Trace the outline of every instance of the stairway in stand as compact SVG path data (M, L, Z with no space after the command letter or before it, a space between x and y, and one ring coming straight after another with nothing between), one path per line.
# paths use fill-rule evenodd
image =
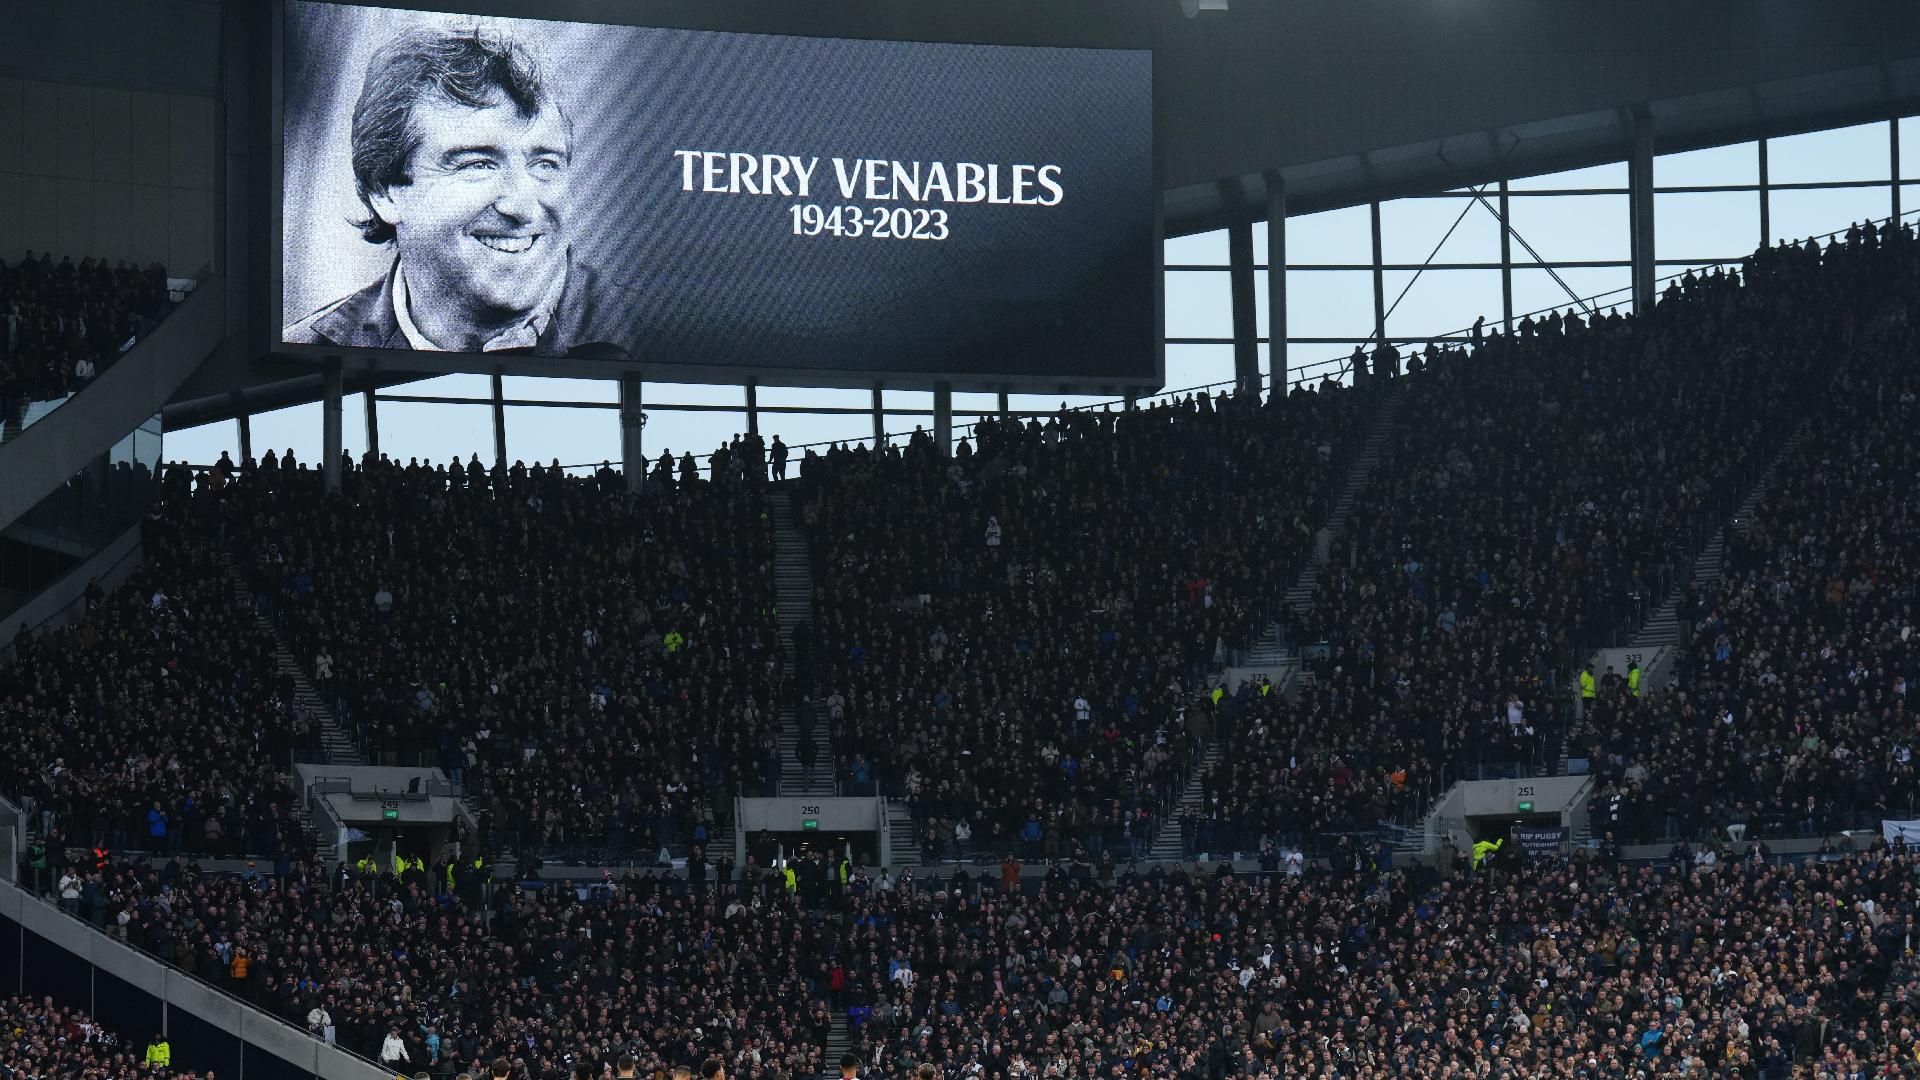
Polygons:
M1697 585L1717 580L1722 574L1729 527L1743 536L1750 529L1752 516L1781 466L1806 437L1807 424L1803 421L1793 437L1786 441L1753 485L1729 522L1723 523L1696 557L1686 585ZM1669 594L1662 606L1654 611L1632 642L1634 648L1645 649L1677 645L1681 638L1677 616L1683 589L1677 586Z
M1387 440L1394 429L1398 409L1405 393L1405 381L1397 381L1385 390L1371 429L1359 455L1352 465L1325 525L1336 541L1344 534L1352 511L1381 457ZM1321 565L1310 557L1285 596L1286 607L1298 616L1311 612L1320 577ZM1281 651L1279 625L1274 623L1254 648L1252 655L1261 655L1263 648L1271 653ZM1313 685L1315 677L1311 669L1300 663L1296 653L1289 660L1298 668L1294 682L1303 687Z
M1384 393L1367 439L1348 473L1326 524L1336 539L1344 532L1349 516L1394 427L1396 413L1404 393L1404 383L1396 383ZM1283 639L1282 627L1275 621L1249 649L1243 659L1224 674L1231 679L1237 673L1265 673L1278 693L1291 694L1296 686L1312 685L1313 674ZM1158 830L1148 854L1152 861L1184 861L1183 818L1199 813L1202 800L1200 778L1222 759L1222 748L1217 739L1207 755L1191 769L1179 805ZM1309 559L1284 599L1289 609L1302 613L1310 610L1319 575L1319 566ZM1190 708L1206 708L1204 697L1209 688L1203 687L1194 695Z
M845 1011L841 1009L833 1014L821 1070L819 1074L820 1080L837 1080L840 1076L839 1062L841 1058L851 1047L852 1043Z
M803 622L813 622L813 584L809 552L805 538L798 527L791 499L792 485L778 482L767 489L773 531L777 612L780 640L789 657L793 656L793 629ZM807 782L796 753L801 738L792 705L783 704L780 713L779 755L781 764L780 791L781 796L832 796L835 792L832 755L824 730L815 731L818 755L813 782ZM794 694L812 689L811 672L794 672ZM825 718L821 714L816 721L818 727Z
M1730 528L1742 536L1750 529L1752 516L1773 483L1773 479L1782 465L1808 435L1809 421L1803 420L1790 438L1783 443L1766 468L1757 478L1729 521L1723 522L1697 554L1687 576L1670 590L1660 607L1654 610L1628 644L1630 648L1650 656L1662 649L1677 650L1682 639L1679 610L1686 589L1711 583L1721 577ZM1559 774L1566 775L1569 765L1572 733L1570 732L1560 755ZM1664 676L1664 672L1649 674Z
M360 765L366 764L354 736L338 723L275 625L256 608L252 589L230 555L222 553L221 558L237 604L251 615L256 625L274 644L277 673L290 677L294 690L295 703L319 729L321 743L329 764Z
M1215 739L1189 774L1179 803L1170 816L1159 827L1147 857L1150 862L1182 862L1186 858L1182 825L1185 819L1199 817L1203 809L1203 798L1201 780L1223 757L1220 739Z
M916 866L920 865L922 854L910 808L904 800L890 798L887 805L892 867Z

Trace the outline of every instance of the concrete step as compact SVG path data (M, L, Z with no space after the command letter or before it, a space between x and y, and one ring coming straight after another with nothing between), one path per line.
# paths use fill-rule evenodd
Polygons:
M256 626L269 635L274 644L276 671L292 679L294 701L319 727L320 742L331 763L359 765L365 762L354 735L337 722L326 702L314 686L304 666L296 658L275 624L255 609L253 593L232 556L224 553L221 557L238 606L249 612Z
M821 1080L837 1080L840 1076L839 1063L841 1058L852 1045L845 1013L837 1011L833 1017L824 1052L823 1069L819 1075Z
M1205 773L1221 760L1224 748L1219 740L1215 740L1209 750L1191 769L1184 787L1178 810L1162 823L1149 849L1149 858L1158 861L1178 861L1184 859L1181 818L1198 812L1204 801L1200 782Z

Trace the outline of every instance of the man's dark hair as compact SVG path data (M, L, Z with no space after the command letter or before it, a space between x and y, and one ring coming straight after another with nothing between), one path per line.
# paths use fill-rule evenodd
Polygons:
M504 97L523 119L531 119L553 102L528 52L516 42L474 30L458 32L416 31L383 46L372 56L353 115L351 134L352 163L358 192L367 210L367 218L353 223L368 243L383 244L395 239L395 229L374 212L369 196L413 182L408 167L421 138L412 120L415 106L430 96L473 109L493 107Z
M705 1059L700 1068L700 1075L707 1080L714 1080L722 1074L724 1066L722 1061L718 1056Z
M505 1056L498 1056L491 1062L490 1071L495 1080L504 1080L512 1071L512 1065Z
M860 1059L858 1055L850 1051L843 1054L840 1060L840 1067L843 1071L852 1070L857 1070L860 1063Z

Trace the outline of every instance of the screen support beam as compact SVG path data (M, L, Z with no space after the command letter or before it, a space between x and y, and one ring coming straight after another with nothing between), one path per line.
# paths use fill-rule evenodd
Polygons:
M377 394L370 388L363 392L367 446L367 450L370 460L377 461L380 455L377 401Z
M1498 186L1499 216L1501 225L1500 242L1502 305L1504 332L1510 335L1513 331L1514 316L1513 285L1512 230L1507 224L1511 220L1508 179L1501 179Z
M875 383L871 391L871 407L872 411L874 447L876 451L884 444L886 435L885 428L885 416L883 404L883 388L881 383Z
M748 434L755 436L760 435L759 412L756 380L749 380L744 386Z
M1276 398L1283 398L1288 391L1289 369L1286 341L1288 336L1287 303L1286 196L1283 178L1278 171L1266 173L1266 225L1268 245L1267 264L1268 268L1267 291L1269 314L1268 340L1269 344L1268 375L1270 393Z
M507 464L506 428L504 408L503 378L501 372L497 370L491 374L492 415L495 457L497 464L503 467Z
M1384 296L1384 279L1382 249L1382 232L1380 203L1376 200L1369 204L1370 216L1372 267L1372 282L1374 306L1374 324L1373 341L1376 346L1384 345L1386 341L1385 323L1386 307ZM1377 379L1380 372L1374 371L1373 376Z
M1767 137L1763 136L1756 141L1759 212L1760 247L1767 247L1772 245L1770 212L1769 146ZM1898 187L1897 183L1892 185L1897 192Z
M635 493L641 492L646 469L646 462L642 435L645 419L642 409L642 380L639 373L623 373L619 379L620 422L622 465L627 491Z
M1629 162L1629 206L1630 210L1632 295L1635 313L1643 317L1651 314L1655 297L1655 240L1653 182L1652 122L1647 108L1643 105L1634 107L1632 114L1632 142Z
M330 355L325 358L323 377L323 466L324 484L326 492L339 492L342 481L341 457L343 450L342 412L343 408L343 365L340 356Z
M934 438L938 452L943 456L951 456L952 432L952 414L953 392L951 382L941 381L935 384L934 393Z
M1251 221L1240 221L1229 227L1229 276L1236 388L1241 394L1257 389L1259 377L1257 350L1257 318L1254 283L1253 225Z
M1896 115L1890 119L1889 130L1889 175L1891 179L1890 188L1890 207L1893 226L1897 228L1902 215L1901 196L1900 139L1900 117ZM1766 242L1764 236L1762 241L1763 247Z
M253 460L250 418L250 414L243 411L236 417L241 465Z

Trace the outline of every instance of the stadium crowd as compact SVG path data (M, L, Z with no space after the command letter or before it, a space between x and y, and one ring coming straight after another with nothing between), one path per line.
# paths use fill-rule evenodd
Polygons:
M1078 846L1096 858L1110 845L1121 860L1149 845L1166 806L1177 799L1211 722L1198 702L1226 647L1250 641L1270 620L1291 569L1307 556L1342 466L1372 415L1358 394L1331 388L1278 400L1206 394L1125 412L1063 412L1047 421L986 420L950 460L920 434L903 450L837 449L803 461L799 509L813 557L816 625L812 630L811 692L824 702L836 770L856 786L876 780L912 805L924 851L956 856L1020 848L1031 857L1066 857Z
M162 1077L195 1080L197 1072L171 1069L171 1046L164 1036L157 1035L143 1047L78 1009L58 1006L50 996L38 1002L19 997L0 998L0 1078L11 1080L157 1080Z
M1686 626L1672 681L1664 692L1638 696L1617 685L1601 696L1578 744L1607 785L1608 822L1623 839L1676 835L1813 833L1916 817L1915 728L1907 703L1908 682L1920 676L1920 644L1915 637L1913 568L1920 563L1920 530L1905 492L1920 465L1912 434L1920 414L1915 334L1903 310L1874 331L1874 340L1837 379L1775 473L1752 515L1730 531L1722 576L1695 589L1683 613Z
M85 257L79 263L29 251L17 264L0 260L0 418L13 423L16 411L26 403L57 398L75 390L113 362L130 340L142 335L165 314L168 301L166 273L158 264L143 269Z
M90 870L76 912L126 940L397 1072L448 1076L505 1056L537 1077L598 1076L626 1056L647 1076L719 1056L731 1076L777 1078L818 1075L835 1014L844 1012L860 1076L1018 1077L1553 1076L1563 1077L1877 1075L1920 1067L1910 957L1920 855L1880 843L1797 862L1768 858L1763 847L1682 849L1664 864L1620 863L1615 850L1531 862L1511 845L1473 866L1446 848L1441 866L1382 871L1354 848L1326 867L1296 864L1259 873L1056 864L1038 876L1009 871L917 883L852 873L843 885L824 861L802 865L792 885L750 866L738 883L698 884L648 874L526 887L445 870L374 877L303 861L281 876L202 875L189 863Z
M1195 850L1251 850L1262 836L1286 837L1414 817L1447 782L1489 771L1556 771L1570 713L1566 677L1590 648L1619 643L1681 579L1697 550L1750 486L1791 425L1792 410L1841 362L1883 355L1864 333L1912 281L1916 251L1910 232L1879 233L1870 226L1824 248L1812 241L1759 251L1739 269L1676 279L1652 321L1611 315L1554 315L1449 351L1428 348L1401 373L1390 351L1372 357L1370 385L1400 394L1400 420L1319 575L1313 605L1294 622L1293 635L1315 657L1296 697L1255 696L1230 724L1246 735L1207 777L1203 817L1191 829Z
M187 510L202 546L231 552L246 566L259 607L271 612L327 702L378 761L441 766L508 831L494 838L512 850L568 851L581 861L610 861L703 842L737 791L766 790L778 774L775 700L786 677L772 607L770 534L760 484L674 484L648 499L631 497L612 470L580 479L540 465L487 469L476 461L432 467L378 460L347 468L339 497L320 495L321 473L268 453L257 466L236 469L235 482L201 485Z
M43 883L73 914L385 1064L451 1074L506 1055L545 1077L630 1056L652 1071L717 1055L743 1076L814 1076L842 1011L864 1074L971 1076L1417 1076L1858 1075L1920 1068L1907 976L1920 858L1897 847L1783 863L1739 838L1915 815L1906 683L1912 677L1911 432L1920 397L1906 299L1915 273L1912 235L1866 229L1825 248L1794 244L1674 285L1654 320L1554 318L1408 364L1376 352L1361 383L1265 402L1225 395L1026 424L986 423L953 460L929 443L808 455L794 502L815 557L815 617L785 656L774 626L770 513L754 444L732 447L705 481L665 454L642 498L607 471L350 462L338 497L290 454L168 479L147 525L145 566L72 628L18 638L0 681L0 790L21 795L49 844ZM392 877L324 866L306 851L278 775L317 736L255 612L291 641L324 698L376 756L442 765L513 831L482 849L692 853L728 794L772 785L781 705L823 728L839 778L907 796L929 852L1047 860L1045 878L958 872L927 887L808 861L789 882L759 869L521 888L444 863ZM1674 687L1643 697L1611 684L1569 736L1607 783L1600 855L1532 865L1510 851L1479 867L1393 868L1346 834L1413 806L1447 774L1557 754L1571 659L1636 620L1786 438L1797 401L1813 413L1750 522L1731 534L1726 576L1695 588ZM1262 850L1263 875L1127 870L1212 744L1194 850ZM1210 688L1220 663L1277 617L1324 651L1296 696ZM1314 530L1381 404L1400 414L1342 539ZM181 858L152 868L71 854L84 847L276 857L275 874L205 875ZM1711 833L1663 866L1620 864L1613 840ZM1280 597L1304 559L1322 563L1312 609L1286 615ZM1302 843L1330 856L1329 871L1281 858ZM255 611L235 602L233 566L250 585Z
M176 475L170 486L177 497L156 505L143 526L146 561L125 586L108 594L89 586L86 618L36 638L22 626L12 640L13 662L0 667L0 739L11 749L0 757L0 789L29 812L38 835L57 847L183 851L220 856L304 851L307 841L291 818L290 793L283 778L291 749L310 744L317 734L274 669L271 646L239 606L219 552L200 543L190 509L179 498L186 478Z

